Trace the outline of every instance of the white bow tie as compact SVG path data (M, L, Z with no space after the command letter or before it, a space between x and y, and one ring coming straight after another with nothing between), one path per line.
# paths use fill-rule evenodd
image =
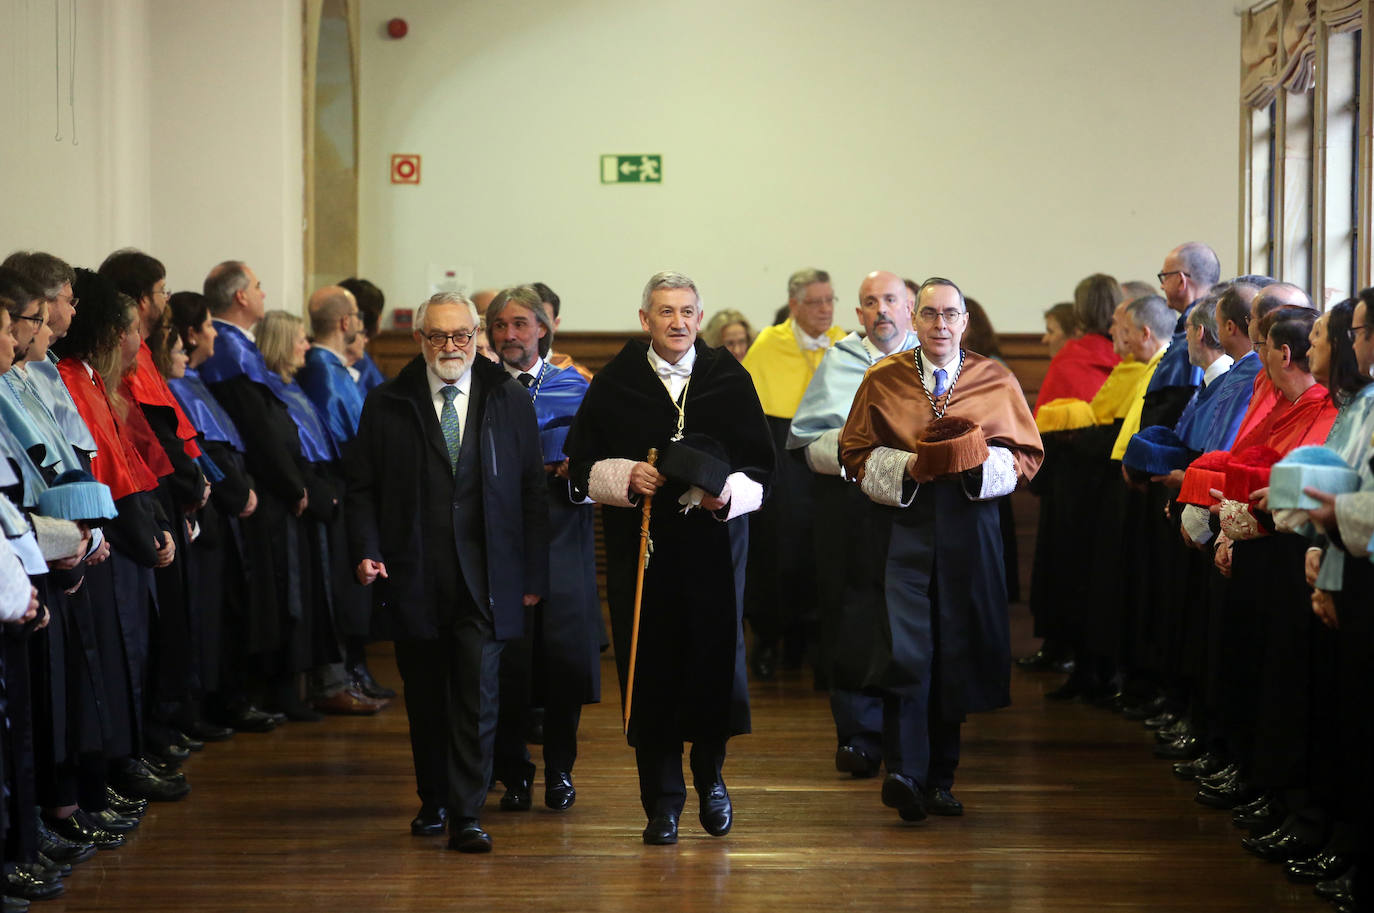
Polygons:
M829 337L824 335L818 338L811 339L802 344L803 351L827 350L831 346L831 341Z
M665 379L672 376L687 377L691 375L692 366L679 362L675 364L659 363L656 369L658 376Z

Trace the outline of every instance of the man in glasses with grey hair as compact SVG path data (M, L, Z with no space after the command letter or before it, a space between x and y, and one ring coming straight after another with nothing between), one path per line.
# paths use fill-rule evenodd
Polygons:
M365 401L356 438L345 459L350 552L358 582L371 588L375 631L394 640L398 668L403 681L421 810L410 826L416 836L439 835L448 827L450 848L469 853L489 852L493 842L478 820L491 777L497 718L499 659L505 641L523 634L525 609L538 603L548 590L548 495L538 429L529 393L501 367L475 355L479 318L469 299L455 293L439 293L419 307L414 334L420 353L393 378L375 389Z

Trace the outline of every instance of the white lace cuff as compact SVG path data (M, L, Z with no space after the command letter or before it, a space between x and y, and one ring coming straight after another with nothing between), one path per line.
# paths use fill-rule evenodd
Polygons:
M727 521L759 509L763 499L763 486L743 473L735 472L728 476L725 490L721 497L728 497L727 504L714 514L719 519Z
M1374 490L1337 495L1335 504L1336 520L1342 543L1350 554L1359 557L1367 556L1374 534Z
M972 500L988 500L1008 495L1015 490L1018 479L1017 467L1014 456L1008 448L997 446L989 446L989 455L982 465L982 483L980 493Z
M1230 541L1242 541L1260 537L1264 533L1250 510L1248 504L1228 499L1221 502L1220 517L1222 530Z
M1205 545L1210 541L1213 535L1210 523L1210 514L1207 509L1198 505L1189 504L1185 506L1181 518L1181 525L1193 543L1200 546Z
M7 539L0 535L0 621L15 621L22 617L27 610L30 596L31 584L18 557Z
M629 480L636 461L623 458L611 458L594 463L589 474L588 497L593 501L611 506L624 507L633 507L636 503L631 497L629 489Z
M836 428L825 432L803 449L808 467L815 473L836 476L842 474L838 456L838 439L842 429Z
M906 475L906 466L912 452L879 446L870 453L865 463L861 490L874 502L888 506L899 507L909 506L914 497L918 485Z
M76 524L72 521L43 516L38 514L30 514L39 547L46 561L61 560L77 556L81 547L81 534Z

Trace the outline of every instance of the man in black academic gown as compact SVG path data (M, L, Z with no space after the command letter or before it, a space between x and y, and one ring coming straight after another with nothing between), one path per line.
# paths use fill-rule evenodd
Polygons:
M621 692L625 694L630 663L643 496L654 496L650 527L652 558L644 574L635 669L627 737L636 750L642 804L649 821L642 838L650 845L674 844L686 796L681 757L684 742L692 742L690 760L703 828L715 837L729 832L733 810L722 776L727 738L750 730L741 612L748 533L746 515L761 505L775 459L768 428L750 377L729 353L697 342L703 308L694 282L680 273L657 273L645 287L639 317L652 342L632 339L593 380L565 444L575 495L585 493L602 504L607 558L607 592ZM645 459L652 447L662 454L658 469Z
M349 544L359 583L373 587L374 631L395 640L396 657L404 688L421 811L410 826L416 835L441 834L451 815L449 847L464 852L488 852L493 844L478 820L491 777L497 714L499 660L504 640L522 635L526 607L536 605L548 590L547 486L535 417L528 392L497 365L475 355L478 314L466 297L440 292L418 309L415 336L422 353L370 394L363 409L357 436L345 458Z

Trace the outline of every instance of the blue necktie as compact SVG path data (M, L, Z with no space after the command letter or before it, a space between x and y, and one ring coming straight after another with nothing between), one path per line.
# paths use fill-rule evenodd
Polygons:
M940 367L934 370L934 381L935 385L934 396L938 398L944 395L948 389L948 376L946 371Z
M446 385L441 391L444 401L440 416L440 425L443 433L451 464L456 474L460 445L460 426L457 411L454 404L454 400L459 391L456 385Z

